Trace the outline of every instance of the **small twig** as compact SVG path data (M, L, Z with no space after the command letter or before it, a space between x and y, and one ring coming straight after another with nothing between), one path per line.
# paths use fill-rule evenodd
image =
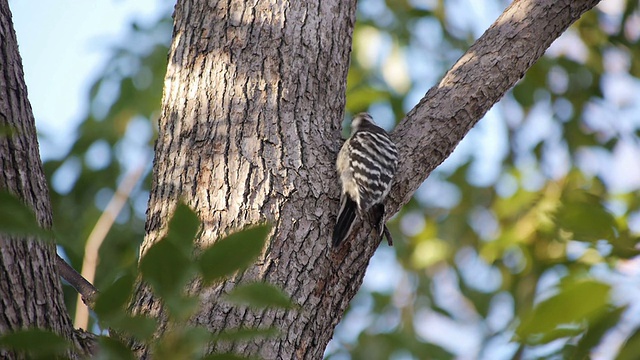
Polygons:
M58 255L56 255L56 265L60 276L78 291L84 304L93 309L93 307L98 291L95 287L80 274L64 260Z

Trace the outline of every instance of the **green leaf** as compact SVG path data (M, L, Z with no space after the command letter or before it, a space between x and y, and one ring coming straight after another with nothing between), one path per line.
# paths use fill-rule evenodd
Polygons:
M132 351L120 341L113 337L105 336L101 336L98 338L99 348L98 355L94 358L97 360L106 360L113 359L130 360L134 360L135 357Z
M618 236L614 238L609 241L613 248L611 254L612 256L616 256L622 258L631 258L636 256L640 253L640 249L637 248L639 241L638 237L631 235L628 230L624 230L619 232Z
M208 344L211 339L211 334L205 329L201 327L187 327L179 326L171 328L163 334L163 336L153 343L153 358L158 359L198 359L202 357Z
M577 325L568 326L564 325L560 325L556 328L548 331L544 333L538 334L527 339L527 344L532 345L540 345L545 344L558 339L575 337L585 332L584 327L585 326Z
M281 290L271 284L259 282L258 282L236 286L225 298L230 301L235 303L244 304L252 307L259 308L277 307L282 308L292 308L296 305L291 300L289 296Z
M172 318L178 321L187 321L191 316L195 314L198 309L200 302L198 296L185 296L182 295L178 296L174 296L164 299L164 303L168 310Z
M599 316L606 308L609 298L610 286L593 280L580 281L563 284L559 293L539 303L524 319L515 332L519 337L530 343L541 343L540 338L549 341L557 337L543 335L557 329L563 325L579 324L585 321Z
M586 333L582 336L577 344L574 352L570 358L574 360L579 360L588 359L591 349L598 345L607 331L618 324L622 314L626 309L626 307L612 308L608 312L591 323Z
M184 287L197 271L192 260L193 240L200 226L200 221L194 212L187 206L181 203L178 204L170 221L167 235L148 250L140 262L140 269L144 279L152 286L157 295L170 304L181 306L182 292Z
M192 251L193 241L200 227L201 222L193 210L192 210L186 205L181 202L177 205L172 218L169 223L168 232L165 238L181 248L183 251L190 252Z
M267 236L271 228L269 225L258 225L260 226L251 227L230 235L218 241L203 252L198 260L198 263L204 282L209 283L231 275L236 272L245 269L257 259L264 247Z
M114 318L104 323L109 327L125 334L130 335L140 340L150 340L157 328L158 324L156 319L142 316L130 316L126 315L118 318Z
M191 259L185 255L183 251L175 244L168 239L163 239L151 247L146 253L140 262L140 270L144 280L148 282L153 288L156 294L165 299L175 298L181 296L183 288L192 276L194 272Z
M0 233L27 236L31 235L40 237L42 239L53 239L51 231L42 229L39 224L33 211L19 199L9 192L4 191L0 191Z
M616 360L634 360L638 359L638 354L640 354L640 329L638 329L629 337L621 349L616 358Z
M612 240L615 236L614 229L616 225L614 217L606 210L600 199L596 196L581 190L572 190L562 195L562 203L556 213L556 218L559 226L564 229L573 233L576 240L591 241L596 241L600 239Z
M124 308L131 296L134 282L134 276L131 274L126 274L115 281L114 283L98 293L95 305L94 310L102 320L109 320L110 317L114 316L118 316L124 313Z
M0 348L10 349L17 352L30 354L32 356L37 357L44 356L49 357L61 356L71 347L67 340L52 332L39 329L29 329L21 331L6 334L0 337Z
M18 133L18 129L14 127L7 124L0 124L0 139L5 137L8 138L12 137Z

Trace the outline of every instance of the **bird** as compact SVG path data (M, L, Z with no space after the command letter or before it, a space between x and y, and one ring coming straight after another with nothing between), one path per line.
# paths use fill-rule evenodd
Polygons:
M370 114L364 112L356 115L352 120L350 137L345 141L340 150L336 162L336 167L341 187L340 211L333 232L332 241L333 247L338 247L349 235L353 227L356 217L371 219L379 237L385 234L391 244L390 234L384 223L385 208L384 201L390 191L398 163L398 154L397 147L385 130L376 125Z

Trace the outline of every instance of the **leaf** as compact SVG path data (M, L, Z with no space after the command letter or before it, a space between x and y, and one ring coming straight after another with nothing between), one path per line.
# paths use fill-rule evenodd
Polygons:
M153 348L152 350L154 359L200 359L204 353L207 346L211 339L211 333L202 327L185 327L175 323L174 326L169 328L163 335L163 336L153 343Z
M256 308L267 308L271 307L288 308L292 308L296 306L291 300L289 296L281 290L271 284L259 282L241 285L234 288L231 292L227 294L226 299L234 303L243 304Z
M135 358L132 351L120 341L113 337L105 336L98 337L99 349L96 359L97 360L119 359L124 360L134 360Z
M39 224L33 211L19 199L11 193L4 191L0 191L0 233L28 236L31 235L37 236L43 239L53 239L51 231L42 229Z
M153 288L156 294L165 299L174 298L180 296L183 288L191 277L194 271L191 260L183 252L180 248L168 239L163 239L151 247L146 253L140 262L140 270L144 280L148 282Z
M527 339L527 344L532 345L539 345L546 344L550 342L558 339L575 337L585 332L584 326L575 325L569 326L561 325L556 328L552 330L548 331L544 333L538 334Z
M110 286L98 293L95 305L94 310L99 316L101 320L109 320L110 317L117 316L124 313L124 308L132 294L132 289L134 282L134 277L132 274L128 274L119 278Z
M581 190L572 190L562 195L562 205L557 209L556 216L558 225L564 229L573 233L576 240L596 241L602 239L612 240L615 236L614 230L616 225L614 217L607 211L598 197Z
M258 225L258 226L247 228L239 232L230 235L218 241L203 252L198 260L198 264L204 281L208 283L215 281L227 276L231 275L237 271L243 270L256 260L264 248L267 236L271 229L270 225Z
M181 295L179 296L174 296L164 299L164 303L173 319L180 321L187 321L198 309L200 302L198 296L185 296Z
M18 133L18 129L14 127L7 124L0 124L0 139L5 137L8 138L12 137Z
M559 326L563 325L580 323L598 316L606 308L609 297L610 286L593 280L585 280L581 281L564 284L559 293L539 303L527 316L523 317L523 321L517 329L516 334L521 338L529 342L541 343L530 337L534 335L542 335L556 330ZM556 337L545 337L545 340L549 341Z
M118 318L114 318L104 323L111 328L117 330L122 333L132 336L139 340L149 340L157 329L158 323L156 319L143 316L130 316L126 315Z
M192 260L193 240L201 224L195 213L187 206L181 203L178 204L170 221L167 235L148 250L140 262L140 269L144 279L151 285L156 293L166 302L179 305L183 288L194 275L196 270Z
M164 239L167 239L188 253L192 251L193 241L200 227L201 222L193 210L191 210L188 206L181 202L177 206L171 219L168 226L168 232Z
M611 253L612 256L615 256L628 259L636 256L640 253L640 249L637 248L639 241L638 237L631 235L627 229L619 232L617 237L609 241L613 247Z
M615 360L634 360L638 359L638 354L640 354L640 329L638 329L630 336L624 344Z
M39 329L29 329L21 331L6 334L0 337L0 348L7 348L19 352L25 352L33 356L41 356L54 357L57 355L62 355L71 347L67 340L52 332Z
M622 314L626 309L627 307L611 308L607 313L591 323L586 333L582 336L577 344L574 352L571 357L571 359L576 360L588 359L591 349L598 345L607 331L618 324Z

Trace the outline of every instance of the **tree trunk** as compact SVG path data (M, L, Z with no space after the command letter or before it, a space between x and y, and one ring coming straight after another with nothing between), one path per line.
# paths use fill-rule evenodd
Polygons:
M200 292L203 308L193 321L215 332L228 328L276 326L284 331L281 338L218 346L210 351L229 351L271 359L320 359L335 327L361 283L367 264L379 242L370 236L367 224L360 226L355 237L337 250L330 247L330 234L338 208L339 188L333 166L340 143L340 128L356 1L289 2L265 1L256 3L236 0L209 5L203 0L184 0L176 5L174 37L170 52L154 166L154 175L142 254L166 232L166 224L179 198L196 210L205 227L196 244L207 247L224 234L268 219L275 227L263 257L245 273L209 289L191 289ZM407 116L393 135L401 151L401 165L391 197L389 217L407 202L432 169L444 160L471 128L529 68L564 30L599 1L547 0L521 0L514 3ZM259 279L282 286L301 309L254 311L230 306L217 300L239 282ZM134 312L161 317L161 306L146 287L141 287L134 302ZM138 355L146 357L149 350L143 347Z
M268 250L260 261L243 275L206 291L202 298L204 307L195 321L213 331L236 326L275 326L286 330L281 340L263 340L247 345L237 345L233 351L256 354L265 358L318 358L360 281L337 265L362 260L361 254L346 247L339 253L331 250L329 238L339 196L333 164L340 144L340 131L356 1L334 0L320 3L265 1L254 4L244 1L218 2L211 8L202 1L180 1L176 7L174 37L170 53L154 168L154 182L149 205L145 240L141 252L161 238L175 203L181 198L198 212L205 228L197 243L206 247L222 235L268 219L274 227ZM267 311L255 313L246 309L233 308L216 300L236 283L260 278L283 287L301 307L300 311ZM136 300L136 311L156 316L161 307L145 289ZM278 346L282 340L290 346Z
M181 197L198 212L205 228L197 244L207 246L223 234L267 219L275 225L272 238L263 258L243 275L202 292L203 308L194 321L213 330L242 326L276 326L284 330L283 338L262 340L215 349L257 355L266 358L320 358L334 328L361 283L366 265L378 243L363 232L336 251L329 246L329 236L337 208L338 190L333 165L339 145L340 124L355 4L336 1L313 6L300 2L288 5L280 2L253 4L237 1L206 7L200 0L180 1L176 7L174 39L170 54L154 170L154 184L149 205L146 237L141 253L162 236L174 205ZM497 21L402 123L394 135L404 159L393 195L394 212L404 203L435 166L445 159L479 118L510 88L570 24L599 1L521 1L514 2ZM216 300L239 281L262 279L282 286L302 308L296 311L271 310L258 312L229 306ZM158 316L161 306L144 287L139 293L134 307L137 312Z
M214 331L242 326L276 326L283 329L283 337L216 349L273 358L320 358L337 322L359 287L367 264L379 242L369 237L366 223L341 249L331 249L329 239L339 196L333 165L340 144L339 135L356 1L324 1L319 3L266 1L253 3L235 0L210 5L201 0L187 0L178 2L154 167L154 180L142 253L165 233L168 216L180 198L197 210L205 228L197 243L205 247L224 234L267 219L275 226L263 258L242 275L210 289L199 289L204 307L194 321ZM394 214L433 169L445 159L476 122L512 86L568 26L600 1L546 0L516 0L494 24L400 124L393 135L401 151L401 165L389 206ZM0 137L0 187L14 193L33 209L42 227L51 227L51 209L38 152L34 122L27 96L11 17L6 0L0 0L0 127L11 132ZM0 299L2 303L0 334L29 327L47 328L72 341L82 355L91 343L74 332L64 306L61 289L54 264L54 245L0 234ZM255 312L216 301L239 281L262 279L282 286L301 307L297 310L271 310ZM134 312L160 316L160 306L147 289L141 286L134 304ZM3 359L18 356L1 349Z
M11 14L6 0L0 0L0 190L8 191L23 200L34 212L41 227L47 229L52 227L52 215L48 190L40 159L34 119L28 98L15 33L11 19ZM56 259L55 245L28 237L13 236L0 233L0 334L31 328L47 329L71 341L80 354L88 354L89 342L85 341L82 332L75 333L63 299L61 284L55 267ZM5 359L22 357L5 349L0 349L0 358ZM69 357L77 357L77 353L69 353Z

